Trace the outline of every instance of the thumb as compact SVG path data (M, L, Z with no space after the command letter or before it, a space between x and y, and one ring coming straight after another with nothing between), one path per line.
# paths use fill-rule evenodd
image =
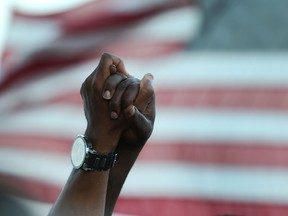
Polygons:
M137 132L139 136L141 136L147 138L151 135L153 125L152 127L152 125L151 121L142 113L133 105L131 105L124 109L124 115L127 121L130 126L130 128Z

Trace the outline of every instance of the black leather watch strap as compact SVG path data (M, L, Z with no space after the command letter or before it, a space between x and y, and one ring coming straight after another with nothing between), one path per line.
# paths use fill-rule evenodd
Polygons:
M105 171L110 169L114 167L117 158L117 154L112 153L106 154L101 154L94 152L96 153L90 153L88 158L86 160L82 167L82 169L86 170L90 170Z

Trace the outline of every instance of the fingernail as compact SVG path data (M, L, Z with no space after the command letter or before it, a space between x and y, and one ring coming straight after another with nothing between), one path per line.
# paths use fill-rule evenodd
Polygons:
M108 90L106 90L103 95L103 98L107 99L111 99L111 92Z
M128 107L127 111L127 115L128 117L132 117L135 113L135 107L136 106L132 105Z
M117 68L116 65L112 64L110 67L110 72L114 74L115 73L117 72Z
M154 77L151 73L149 73L148 72L147 77L150 81L153 81Z
M118 118L118 114L116 112L112 111L110 115L112 119L117 119Z
M130 117L134 115L135 113L135 106L133 105L130 110Z

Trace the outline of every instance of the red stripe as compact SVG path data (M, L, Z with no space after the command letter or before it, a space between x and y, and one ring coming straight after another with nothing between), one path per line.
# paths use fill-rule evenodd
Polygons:
M280 205L268 203L263 203L233 202L217 200L190 199L172 198L162 198L164 197L155 198L147 197L149 198L144 198L140 197L127 198L123 198L119 199L116 208L116 212L122 213L139 215L144 216L185 216L189 215L202 216L269 216L281 216L288 215L288 205ZM141 183L139 185L141 188Z
M130 26L142 20L153 16L162 12L184 6L187 7L187 3L183 4L176 1L172 2L163 4L148 8L141 8L141 10L134 10L128 11L124 13L120 10L120 12L116 10L106 10L99 10L97 3L89 5L80 9L78 7L77 11L73 11L70 13L66 13L63 17L62 23L62 27L67 34L75 33L77 34L88 31L92 30L96 31L109 29L114 28L119 28L119 26L127 25ZM113 7L113 2L109 5Z
M163 161L167 160L171 161L180 161L197 164L205 164L235 166L262 166L278 168L287 168L288 164L288 146L280 145L275 143L271 143L268 145L261 143L238 143L234 141L229 142L209 143L196 143L192 141L187 143L167 144L159 144L155 143L146 146L140 155L140 160L154 161L152 160Z
M76 52L72 52L71 51L69 55L64 49L57 48L52 50L40 50L32 54L29 58L24 61L23 65L17 67L17 68L10 71L9 70L5 72L6 78L5 76L0 85L0 92L17 83L18 87L30 81L35 83L35 77L39 79L39 75L58 73L60 69L82 62L82 61L94 58L96 59L100 57L99 49L96 49L91 55L91 52L86 52L80 53Z
M5 189L5 191L10 192L14 194L34 200L45 202L54 203L59 194L61 190L61 186L33 179L29 178L20 177L3 174L0 173L0 187Z
M180 87L170 88L164 87L156 88L156 98L157 106L163 106L167 107L171 106L196 108L199 107L201 108L206 107L210 108L255 109L265 109L286 110L288 107L288 88L274 87L269 88L265 87L252 88L231 87L227 88L223 87L204 87L198 88L189 87L187 88ZM64 95L60 95L52 100L51 103L75 104L82 107L82 101L79 95L79 91L73 92Z
M262 109L288 109L288 88L278 87L244 87L212 87L206 86L198 88L191 87L183 88L167 88L163 87L159 88L156 92L157 100L158 104L164 106L169 106L173 105L199 107L229 108Z
M167 107L174 106L178 107L201 108L214 108L244 109L281 110L286 111L288 108L288 88L274 87L269 88L265 87L261 88L261 87L242 88L232 87L227 88L223 87L206 87L204 86L200 88L188 87L187 88L181 87L162 87L156 88L156 102L157 107ZM56 97L45 101L38 102L38 101L26 103L25 101L19 101L19 103L15 102L15 106L6 111L7 113L29 109L39 106L46 106L49 104L68 104L83 107L82 102L78 88L77 90L71 90L71 92L63 94L59 93Z
M192 141L173 143L160 143L149 141L139 156L139 161L180 161L189 163L202 164L247 166L262 166L278 168L287 168L288 164L288 146L283 143L267 143L261 142L247 143L237 143L236 141L214 142L209 142L203 143ZM45 152L69 154L73 139L58 138L11 134L0 134L0 147L6 147L18 149L33 150L41 151Z
M116 205L115 212L128 214L132 214L146 216L185 216L190 215L205 216L231 214L240 216L277 216L288 215L288 205L267 203L239 202L225 201L220 199L218 200L184 198L166 197L141 197L140 193L138 197L120 197ZM9 188L14 193L27 198L44 202L54 203L61 190L59 186L54 185L31 179L28 179L5 175L0 175L0 185L7 190ZM140 182L139 186L141 186Z
M108 43L105 47L105 52L115 53L119 56L123 56L123 58L136 59L146 58L149 59L156 57L169 55L185 48L187 44L186 45L186 41L172 40L165 40L159 41L147 38L146 39L140 38L142 39L129 38L131 39L120 41L116 42L118 43ZM134 48L137 47L137 49Z
M29 150L34 151L32 150L38 151L49 152L53 153L54 152L67 154L70 151L72 142L73 142L73 138L71 138L71 140L59 137L42 136L38 135L30 135L8 134L0 134L0 146L2 147L14 149L20 149Z
M106 0L104 3L101 1L93 1L73 9L57 13L48 14L40 15L23 13L20 11L15 10L13 16L17 19L46 19L55 20L53 21L58 22L65 35L78 34L93 31L93 33L104 31L111 29L119 29L118 32L122 31L124 26L129 27L133 27L132 25L136 24L144 19L150 18L156 15L169 10L174 10L178 8L183 8L192 6L191 2L179 1L166 2L161 4L150 6L152 7L135 8L135 10L125 10L124 12L120 9L114 8L115 2ZM123 4L121 7L124 8ZM120 28L122 25L122 29Z

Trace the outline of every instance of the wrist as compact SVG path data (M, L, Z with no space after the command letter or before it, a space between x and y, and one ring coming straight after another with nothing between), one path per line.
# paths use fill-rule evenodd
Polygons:
M118 136L112 134L112 135L107 134L109 133L92 133L88 131L86 131L85 134L86 139L90 142L94 150L95 149L98 153L103 154L112 153L116 150L119 140Z

